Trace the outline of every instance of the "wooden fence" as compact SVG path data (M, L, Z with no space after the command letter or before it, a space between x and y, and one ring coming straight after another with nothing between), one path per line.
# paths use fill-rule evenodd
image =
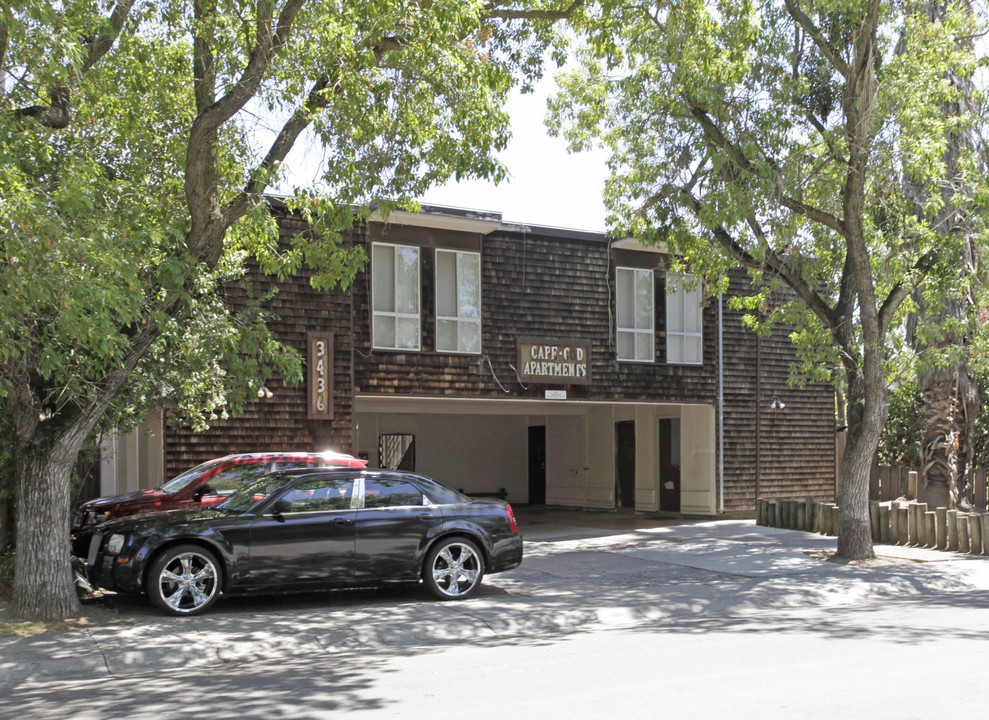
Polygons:
M871 476L870 487L870 500L882 502L889 502L908 495L908 480L910 472L919 472L919 468L910 468L891 466L882 466L874 465ZM989 503L986 470L975 470L974 504L978 510L987 510Z
M886 502L872 500L869 507L872 538L877 543L905 545L980 555L989 555L989 513L964 513L943 508L930 509L926 503L893 500ZM837 536L840 522L838 506L832 503L818 503L810 496L803 500L776 500L756 499L756 523L761 526L776 527Z

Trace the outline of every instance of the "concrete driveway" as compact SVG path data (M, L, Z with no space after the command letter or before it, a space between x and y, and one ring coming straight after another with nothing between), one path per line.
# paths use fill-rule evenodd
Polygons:
M515 637L552 637L601 629L744 618L778 610L801 622L823 617L828 608L849 606L859 602L949 596L961 604L987 604L989 564L985 558L890 546L877 546L878 560L862 565L844 565L823 560L835 547L835 539L800 532L755 526L751 520L675 521L618 513L518 508L518 514L527 545L521 568L486 578L480 594L469 602L435 603L419 588L393 588L283 596L222 599L210 613L190 619L158 615L144 600L109 596L96 603L111 610L115 622L74 631L0 640L0 690L31 681L128 677L191 668L220 668L258 661L360 650L506 640ZM0 716L6 715L0 698Z

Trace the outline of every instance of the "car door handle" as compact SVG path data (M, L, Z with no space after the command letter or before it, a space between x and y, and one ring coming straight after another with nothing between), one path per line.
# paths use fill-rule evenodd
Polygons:
M425 522L442 516L436 514L430 513L423 513L418 516L418 520Z
M349 518L336 518L333 522L337 525L352 524L353 520Z

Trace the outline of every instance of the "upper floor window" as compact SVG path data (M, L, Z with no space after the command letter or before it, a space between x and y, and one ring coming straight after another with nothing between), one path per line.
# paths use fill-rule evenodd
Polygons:
M481 293L480 254L475 252L436 250L436 351L467 353L481 353Z
M654 286L652 270L618 267L616 277L616 328L617 356L619 360L652 362L655 358L654 321Z
M372 265L373 347L383 349L420 350L420 293L419 248L375 243L372 247Z
M685 275L683 279L670 275L667 279L667 297L666 301L667 313L667 362L683 364L699 364L703 363L702 346L703 335L702 300L702 290L699 282L691 275Z

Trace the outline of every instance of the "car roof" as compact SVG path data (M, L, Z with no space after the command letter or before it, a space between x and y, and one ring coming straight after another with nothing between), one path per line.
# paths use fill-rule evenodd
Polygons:
M213 462L238 464L257 461L303 459L313 459L324 460L328 462L339 461L346 465L353 467L366 467L367 461L355 457L351 455L334 451L324 451L320 452L308 451L268 451L264 452L233 454L217 458Z

